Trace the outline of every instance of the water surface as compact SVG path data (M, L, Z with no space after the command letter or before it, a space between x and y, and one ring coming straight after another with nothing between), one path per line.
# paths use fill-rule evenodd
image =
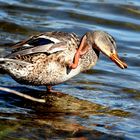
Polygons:
M4 56L10 50L9 45L38 32L55 31L55 30L69 32L74 32L81 36L86 32L92 30L103 30L113 35L117 42L118 50L120 56L128 65L128 69L124 70L120 69L113 63L103 55L101 55L100 59L95 67L89 71L82 73L63 84L55 86L54 89L63 93L71 95L78 98L78 99L88 101L97 107L91 112L81 114L61 112L48 112L46 108L39 104L30 104L30 101L26 101L16 96L0 91L0 139L7 140L26 140L65 139L92 139L131 140L140 140L140 134L140 72L139 73L140 60L140 4L139 0L85 0L35 0L0 0L0 57ZM36 92L45 90L45 87L31 87L18 84L7 75L3 74L0 74L0 86L11 88L13 88L22 92ZM86 112L86 109L82 109Z

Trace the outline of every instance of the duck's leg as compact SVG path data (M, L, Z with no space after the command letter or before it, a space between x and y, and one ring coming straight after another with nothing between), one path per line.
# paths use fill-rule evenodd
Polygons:
M46 86L47 90L47 93L51 93L51 95L60 96L64 95L63 94L63 93L55 91L52 89L52 86Z
M47 92L51 93L53 90L52 91L52 86L46 86Z
M88 50L89 49L89 45L88 45L86 40L86 36L85 35L82 39L82 40L78 49L77 48L77 52L75 54L73 63L69 64L69 67L73 69L77 68L80 57L85 54Z

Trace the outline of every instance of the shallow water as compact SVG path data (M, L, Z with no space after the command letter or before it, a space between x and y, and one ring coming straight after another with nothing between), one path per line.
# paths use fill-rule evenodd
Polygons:
M81 139L85 140L90 139L96 139L127 140L140 140L140 85L139 87L140 80L139 65L140 67L140 51L139 47L140 43L140 4L139 0L119 0L115 1L111 0L60 0L0 0L0 55L1 57L7 53L9 49L9 44L16 42L38 32L51 31L56 30L70 32L74 32L81 36L86 32L90 30L103 30L108 32L113 35L117 42L118 50L120 56L128 65L128 69L123 70L118 68L117 66L104 56L101 55L100 59L95 67L89 71L82 73L63 84L55 86L54 89L63 93L71 95L80 99L79 102L83 100L88 101L95 106L94 110L88 112L84 107L80 110L76 110L76 112L52 112L47 110L43 105L37 104L32 104L28 101L13 95L0 91L0 139L5 140L26 140L31 139L35 140L56 139ZM11 88L23 92L35 92L45 90L45 87L33 87L21 85L12 80L8 75L0 74L0 86Z

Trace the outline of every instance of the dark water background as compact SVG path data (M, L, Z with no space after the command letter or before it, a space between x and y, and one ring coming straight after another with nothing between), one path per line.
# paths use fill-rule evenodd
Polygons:
M40 110L36 108L40 105L36 104L34 108L28 103L31 101L24 101L19 97L0 91L0 140L35 140L58 139L62 139L77 140L81 139L85 140L90 139L101 139L105 140L109 139L114 140L140 140L140 74L139 70L140 64L140 1L138 0L66 0L0 0L0 54L1 58L10 49L8 44L16 42L38 32L58 30L59 31L74 32L82 36L86 31L93 30L103 30L108 32L116 38L119 53L122 59L126 61L128 65L128 69L124 70L119 69L117 66L104 56L102 55L97 65L88 72L82 73L63 84L54 87L55 90L77 97L82 100L89 101L97 106L92 114L61 113L48 112L42 106ZM45 87L31 87L20 85L13 80L8 75L0 74L0 86L11 88L22 91L22 92L27 91L45 90ZM102 111L104 107L108 107L103 111Z

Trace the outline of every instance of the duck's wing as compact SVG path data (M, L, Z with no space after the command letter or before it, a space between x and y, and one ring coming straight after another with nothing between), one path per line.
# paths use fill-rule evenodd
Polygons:
M36 35L37 36L33 36L14 45L13 48L15 48L12 52L8 57L9 58L13 58L17 56L18 55L22 56L32 54L38 53L42 53L51 54L56 52L63 51L67 48L67 44L66 46L68 39L67 41L67 36L69 36L69 34L68 33L64 34L66 35L65 37L63 32L61 38L61 34L59 31L59 37L57 31L55 34L54 32L52 33L48 32L48 33Z

